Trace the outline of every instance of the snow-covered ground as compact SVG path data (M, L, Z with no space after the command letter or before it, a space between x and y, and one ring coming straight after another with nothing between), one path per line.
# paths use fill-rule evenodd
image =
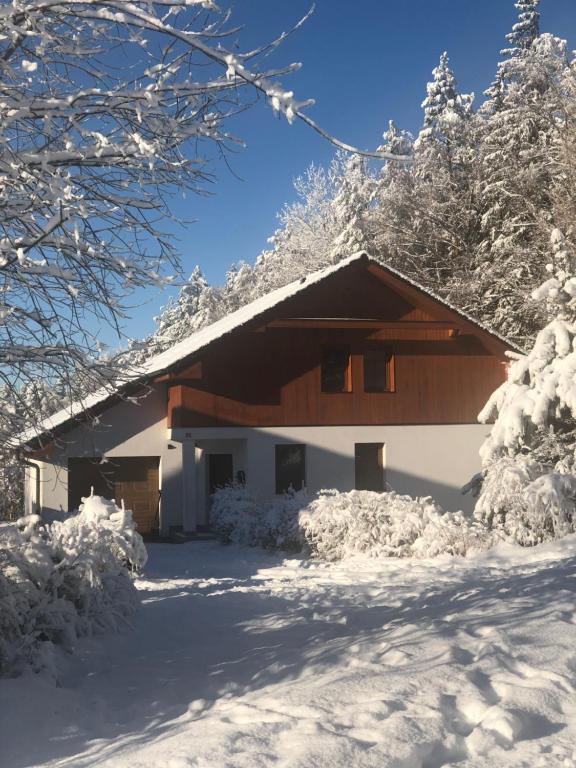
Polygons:
M456 763L461 766L575 767L576 758L576 535L533 550L508 549L466 560L315 563L210 543L151 546L146 576L139 581L144 603L132 631L80 644L77 658L66 661L59 688L36 676L0 681L0 763L3 768L43 766L134 768L211 768L318 767L436 768Z

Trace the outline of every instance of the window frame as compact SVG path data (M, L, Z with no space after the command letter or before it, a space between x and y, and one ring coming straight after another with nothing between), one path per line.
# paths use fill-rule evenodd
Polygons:
M360 443L354 442L354 490L366 490L381 493L386 490L385 444L384 442L364 442ZM369 446L377 449L377 463L376 468L378 472L378 488L359 488L359 462L360 446L364 447ZM369 474L364 466L364 475Z
M395 357L394 350L391 345L376 345L363 347L362 356L363 392L367 394L388 394L396 392ZM386 374L386 388L368 388L366 370L367 370L366 359L370 353L379 353L387 355L385 366Z
M320 390L322 394L332 395L333 394L348 394L353 391L352 372L352 350L350 344L330 344L322 344L320 352ZM345 388L341 389L325 389L324 384L324 365L325 355L329 350L336 351L334 350L345 351L347 355L347 364L344 373Z
M302 468L302 478L300 488L293 488L294 492L300 491L306 488L307 472L307 446L303 443L286 443L276 443L274 456L275 460L275 491L276 495L282 495L288 492L288 487L282 489L280 486L280 472L279 453L284 449L292 449L297 448L302 450L302 460L301 464ZM288 485L292 485L291 481Z

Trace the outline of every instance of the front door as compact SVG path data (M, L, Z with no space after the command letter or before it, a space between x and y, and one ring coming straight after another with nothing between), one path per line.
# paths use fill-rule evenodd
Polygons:
M214 453L208 455L208 491L211 496L217 488L224 486L233 482L233 458L232 454L224 453Z

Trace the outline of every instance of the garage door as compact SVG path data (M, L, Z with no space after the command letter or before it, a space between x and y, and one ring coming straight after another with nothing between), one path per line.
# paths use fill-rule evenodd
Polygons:
M69 509L77 509L83 496L88 496L93 488L96 495L115 500L119 505L123 499L125 507L131 510L139 532L148 535L158 529L159 489L159 457L114 457L101 464L100 458L81 458L69 459Z

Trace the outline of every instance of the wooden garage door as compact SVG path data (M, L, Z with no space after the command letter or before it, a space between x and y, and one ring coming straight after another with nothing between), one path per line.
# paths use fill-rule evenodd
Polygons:
M69 459L69 509L74 509L79 506L81 498L90 494L92 487L95 494L114 500L119 504L124 500L125 507L131 510L140 533L149 534L158 528L159 485L159 457L115 457L101 464L99 459L81 458Z

